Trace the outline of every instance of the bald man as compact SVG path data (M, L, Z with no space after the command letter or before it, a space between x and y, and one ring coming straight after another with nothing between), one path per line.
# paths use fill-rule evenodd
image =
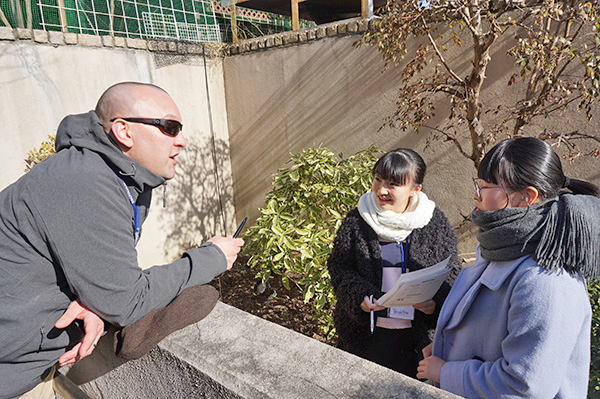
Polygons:
M175 174L176 158L185 145L179 109L167 93L155 85L127 82L112 86L102 95L94 111L66 117L59 126L56 138L56 153L0 193L0 398L19 398L42 382L61 358L61 364L68 364L90 353L102 332L102 319L117 326L128 326L153 310L166 306L186 288L206 283L232 266L243 243L241 239L214 237L200 247L191 249L173 263L142 270L138 265L136 247L142 225L148 214L153 189L165 185ZM80 329L72 322L75 318L84 321L86 335L82 342Z

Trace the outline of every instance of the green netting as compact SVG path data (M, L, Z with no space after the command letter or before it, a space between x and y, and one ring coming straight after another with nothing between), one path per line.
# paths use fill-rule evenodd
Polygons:
M17 0L0 0L0 9L2 10L4 15L12 27L21 27L25 28L30 27L34 29L40 29L41 17L39 8L34 4L31 5L31 18L28 17L27 4L25 0L15 1ZM0 26L4 25L0 20Z
M148 39L157 38L203 41L221 41L219 26L210 0L63 0L64 7L59 8L58 0L31 0L31 25L32 29L57 30L65 30L69 32L102 35L111 35L144 38ZM29 27L27 23L26 0L0 0L0 7L12 27ZM62 21L60 9L66 21ZM0 26L5 24L0 21Z
M110 35L149 39L171 39L214 42L219 41L231 41L231 15L226 13L215 14L211 0L0 0L0 8L11 26L56 31L64 30L69 32L99 35ZM292 30L291 18L270 13L258 12L238 7L239 12L237 18L239 39L248 38ZM315 26L313 21L300 21L300 27ZM0 19L0 26L5 24ZM31 7L27 10L28 1ZM254 18L250 15L261 15Z

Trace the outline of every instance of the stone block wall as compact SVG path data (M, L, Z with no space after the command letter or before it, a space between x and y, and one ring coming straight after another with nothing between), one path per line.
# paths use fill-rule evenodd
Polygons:
M226 399L302 399L310 398L329 399L451 399L459 397L393 371L219 302L213 311L203 320L176 332L165 338L156 348L140 359L124 362L113 355L112 332L101 339L94 353L71 368L60 370L92 398L203 398Z

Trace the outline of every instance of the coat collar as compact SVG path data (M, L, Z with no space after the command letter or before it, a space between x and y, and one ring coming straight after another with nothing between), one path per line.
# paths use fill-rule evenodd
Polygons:
M438 326L442 328L449 329L453 328L461 322L467 313L476 298L479 291L484 287L492 291L497 291L521 263L530 256L528 255L511 261L493 262L483 259L480 255L478 246L477 251L477 259L475 263L464 268L447 298L439 317Z

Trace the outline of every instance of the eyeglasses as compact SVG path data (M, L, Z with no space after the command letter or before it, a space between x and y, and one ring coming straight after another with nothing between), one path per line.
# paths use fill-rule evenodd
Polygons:
M109 121L113 122L117 119L121 119L130 122L136 123L140 123L150 125L157 127L165 134L171 137L175 137L179 134L182 129L183 125L179 121L175 120L168 119L146 118L123 118L114 118Z
M500 185L492 186L486 186L482 187L479 183L483 180L478 178L473 178L473 180L476 192L477 200L482 201L481 191L485 189L489 189L502 188L504 191L504 187ZM507 197L508 199L508 195L507 193Z

